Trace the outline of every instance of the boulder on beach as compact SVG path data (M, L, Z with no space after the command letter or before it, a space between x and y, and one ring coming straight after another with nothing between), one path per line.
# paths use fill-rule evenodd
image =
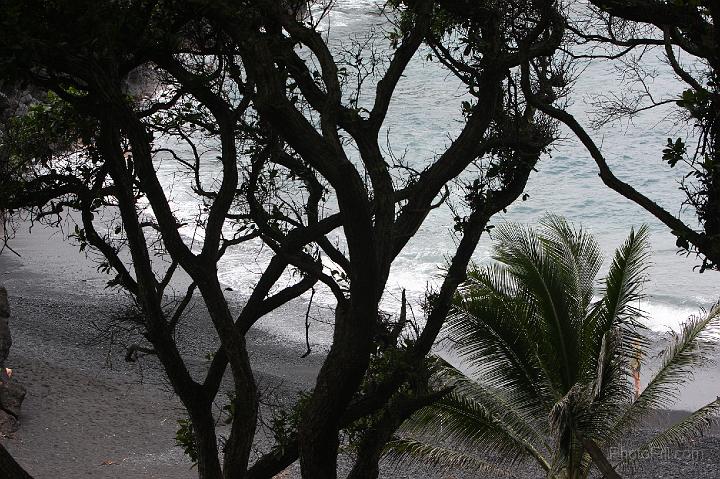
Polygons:
M5 362L7 359L12 342L9 326L10 311L6 289L0 285L0 434L9 434L15 432L19 427L19 421L21 406L26 394L26 389L12 378L12 370L6 367Z
M21 410L21 406L26 394L25 388L11 378L8 378L0 384L0 434L10 434L16 432L19 428L20 424L19 419Z
M0 317L7 318L9 317L10 313L8 300L6 288L0 284Z
M0 284L0 369L5 367L4 364L8 356L12 341L8 320L10 313L7 292L5 288Z

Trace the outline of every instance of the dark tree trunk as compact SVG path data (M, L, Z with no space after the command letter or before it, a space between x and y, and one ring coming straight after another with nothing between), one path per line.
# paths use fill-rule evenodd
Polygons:
M104 156L111 166L110 173L117 187L118 203L129 244L138 284L138 298L143 310L149 340L153 345L175 391L187 409L193 423L198 451L198 474L200 479L222 479L213 419L210 410L211 401L203 400L199 385L192 380L166 326L160 295L157 294L155 278L152 268L146 241L136 209L132 184L120 148L119 132L109 119L103 126L102 140L99 145Z
M399 401L407 404L391 404L374 426L366 432L359 446L355 463L347 479L377 479L379 475L379 463L386 445L400 425L417 410L421 407L422 403L413 404Z
M235 325L219 284L216 279L217 275L208 275L208 279L200 287L204 300L217 331L222 340L223 348L228 359L234 383L233 415L230 435L225 445L224 458L224 478L239 479L245 477L247 470L257 423L258 403L258 392L251 367L246 345L245 337Z
M333 479L337 477L337 456L339 444L338 436L341 418L347 406L361 382L369 362L370 348L372 341L372 325L368 324L367 318L375 319L377 308L376 304L352 311L352 306L346 306L349 312L339 305L336 311L335 330L332 347L320 371L312 399L303 415L299 429L301 470L304 478Z
M197 469L199 479L224 479L220 466L218 455L218 448L216 435L215 424L211 409L211 404L206 403L190 406L186 406L192 423L198 460Z
M33 479L31 475L26 472L14 459L0 443L0 477L4 479Z

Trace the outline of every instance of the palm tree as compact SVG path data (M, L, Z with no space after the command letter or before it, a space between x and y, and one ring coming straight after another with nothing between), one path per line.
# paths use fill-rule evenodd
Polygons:
M647 351L648 343L637 306L647 271L648 233L645 227L633 232L616 252L607 275L596 290L596 277L603 261L598 244L587 232L575 229L559 216L546 216L537 230L510 224L498 228L493 265L470 271L467 283L456 298L455 310L447 326L452 351L460 360L467 375L438 358L435 375L440 387L452 387L452 391L438 402L417 412L405 423L387 451L393 459L419 458L437 465L508 472L519 461L533 460L542 470L545 477L571 479L588 477L593 460L606 477L619 477L603 453L603 448L617 444L622 435L639 422L649 410L670 407L678 394L678 387L689 379L691 370L706 361L720 326L720 308L716 305L706 314L690 319L664 352L660 368L637 398L631 380L631 361ZM699 432L720 412L720 400L716 400L652 439L644 447L660 447L677 443Z

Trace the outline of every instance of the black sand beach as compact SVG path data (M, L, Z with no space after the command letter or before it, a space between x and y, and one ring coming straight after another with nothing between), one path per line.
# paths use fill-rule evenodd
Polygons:
M77 253L76 248L65 243L59 233L37 228L31 236L21 230L12 246L23 256L19 259L6 251L0 257L0 280L9 290L12 312L11 321L14 343L8 363L28 391L18 433L0 440L17 459L36 479L109 478L191 478L197 475L174 440L178 419L184 417L181 406L171 393L162 373L150 356L137 363L124 362L124 350L113 346L109 326L128 302L125 297L104 289L105 276L96 271L93 263ZM288 402L301 390L311 387L322 358L322 349L301 360L304 346L257 329L252 331L248 340L258 381L271 402ZM654 451L633 470L625 471L624 477L651 478L720 478L720 429L716 425L708 435L679 449ZM205 355L216 348L207 323L199 306L178 333L190 365L198 370L207 365ZM720 394L720 376L715 367L707 372L698 372L695 382L683 393L679 408L694 409ZM618 459L631 446L653 431L673 422L687 413L680 411L657 412L640 430L609 453ZM484 474L432 474L420 469L396 470L386 467L381 477L404 478L433 478L490 477ZM285 316L304 314L304 304L296 304L276 313L278 321ZM537 477L537 469L530 466L516 470L517 477ZM295 466L280 477L298 477ZM258 444L260 450L268 444Z
M134 363L126 362L120 342L128 340L128 334L116 328L114 318L125 311L129 303L125 296L105 289L106 276L97 272L93 262L64 241L60 232L36 227L31 234L21 230L12 246L23 256L18 258L7 251L0 256L0 280L10 293L13 345L7 364L14 369L15 376L27 389L19 431L10 437L0 439L17 460L36 478L187 478L198 477L189 460L175 444L177 420L184 418L183 410L152 355ZM285 341L255 328L248 339L260 389L266 393L268 403L286 402L311 386L322 359L321 350L301 360L306 345ZM178 329L178 339L191 369L200 373L209 363L205 356L216 349L209 323L198 303ZM304 314L305 305L299 304L277 311L278 315Z

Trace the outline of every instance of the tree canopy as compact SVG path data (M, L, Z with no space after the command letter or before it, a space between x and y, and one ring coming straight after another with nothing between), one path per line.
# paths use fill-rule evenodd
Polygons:
M352 477L377 477L382 446L407 415L437 397L423 385L425 357L437 337L478 241L493 216L520 197L530 174L555 137L555 124L526 103L518 86L523 65L527 82L551 96L554 88L532 72L551 70L549 59L561 42L563 28L555 1L467 2L392 1L385 10L394 27L379 38L386 43L381 55L371 59L377 76L367 83L333 52L319 28L318 10L272 1L3 1L0 43L3 84L18 88L30 85L47 94L24 116L11 121L4 135L8 174L2 185L2 204L5 209L29 211L36 220L55 221L68 209L78 211L77 240L103 255L103 268L115 276L110 282L133 295L139 311L135 317L188 413L200 478L271 477L299 458L304 477L335 477L341 430L352 426L359 430ZM333 342L310 396L298 405L298 420L263 457L250 460L257 425L258 391L244 336L259 318L318 284L328 289L336 301ZM409 169L383 150L380 134L399 81L422 49L463 83L468 99L457 103L463 130L420 170ZM464 208L457 217L458 242L442 285L428 296L424 326L414 333L402 313L389 322L379 308L393 262L455 181L460 181ZM233 317L218 278L218 264L230 247L258 240L273 253L240 314ZM196 291L205 304L221 344L201 381L191 375L173 333ZM181 234L188 221L178 217L157 173L161 162L174 164L197 199L199 213L192 220L199 241ZM227 368L232 381L231 431L222 449L218 443L212 409ZM192 285L175 301L167 302L177 270L188 273ZM279 281L287 270L296 272L294 285ZM138 75L146 81L138 91L130 80ZM370 103L358 104L360 91L369 92ZM473 177L462 176L473 165Z
M490 230L492 217L522 197L529 177L557 137L558 121L567 124L587 146L606 184L654 214L676 234L679 246L702 256L702 268L716 268L719 261L716 140L717 44L715 2L643 0L590 2L590 26L579 24L568 3L551 0L392 0L383 6L387 29L370 33L378 50L359 40L344 50L335 49L321 22L334 2L254 0L0 0L0 86L8 99L16 92L30 92L34 99L27 114L10 117L2 127L0 206L55 225L70 210L77 226L73 234L82 247L97 252L113 286L130 293L138 310L128 318L140 329L188 413L189 435L200 478L272 477L299 459L304 478L334 478L343 431L353 430L355 461L350 478L377 477L383 446L406 418L439 396L428 384L430 373L426 357L441 330L480 237ZM686 191L703 229L697 231L615 176L592 138L564 108L561 99L569 92L570 43L595 42L624 52L645 46L665 47L671 67L690 88L677 105L699 124L703 142L696 155L687 155L683 142L668 144L666 162L687 161L697 174ZM328 291L334 302L333 342L310 394L296 405L293 423L276 435L277 443L257 459L250 454L257 434L259 395L245 334L263 316L318 286ZM412 168L385 147L384 128L399 85L414 61L434 62L463 86L455 115L462 127L441 152ZM454 228L458 237L440 286L427 294L421 327L408 326L405 300L396 315L380 310L392 265L430 215L452 193L459 201ZM192 375L173 334L195 296L205 305L220 344L202 378ZM232 313L217 273L229 249L251 244L272 252L239 314ZM227 375L231 383L231 430L226 442L219 445L212 408ZM165 166L177 172L177 183L193 196L197 213L180 213L160 178ZM676 47L708 63L709 77L696 80L675 61ZM189 287L178 294L174 279L181 270L191 278Z

